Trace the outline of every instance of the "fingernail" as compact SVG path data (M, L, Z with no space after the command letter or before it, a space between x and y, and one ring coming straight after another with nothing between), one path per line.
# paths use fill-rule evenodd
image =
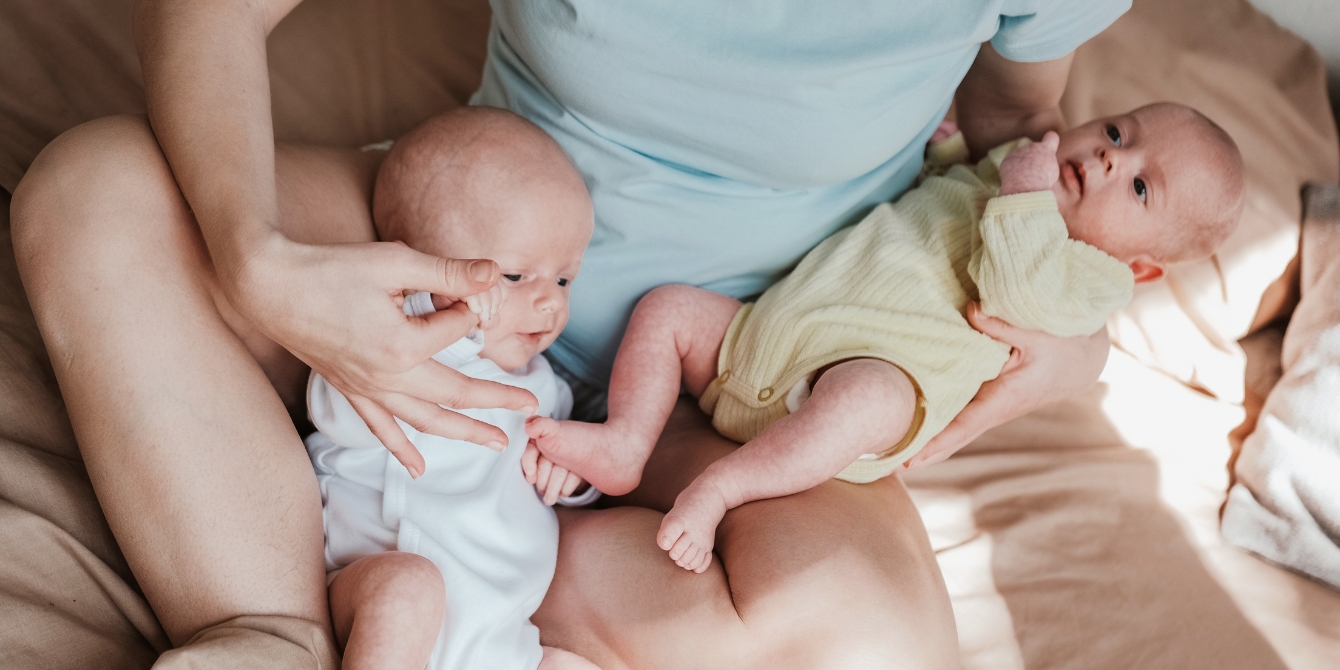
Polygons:
M478 282L486 282L493 278L494 263L487 260L478 260L470 263L469 268L469 273L472 279Z
M522 408L522 412L531 415L535 415L538 410L537 406L528 405Z
M485 444L485 446L495 451L500 452L504 451L505 447L502 443L495 441L490 441Z
M412 478L416 479L420 478L423 474L423 470L418 467L414 467L409 470Z

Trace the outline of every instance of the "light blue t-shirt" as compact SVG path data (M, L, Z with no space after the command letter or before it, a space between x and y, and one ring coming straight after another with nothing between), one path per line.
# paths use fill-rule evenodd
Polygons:
M588 383L604 386L631 308L650 289L666 283L689 283L740 298L757 294L786 273L814 245L906 189L920 169L924 145L951 102L955 90L985 40L1012 61L1058 59L1106 27L1129 8L1130 0L727 0L492 0L494 13L482 86L471 103L510 108L537 123L557 139L583 173L594 202L597 227L571 295L571 322L550 352L558 363Z

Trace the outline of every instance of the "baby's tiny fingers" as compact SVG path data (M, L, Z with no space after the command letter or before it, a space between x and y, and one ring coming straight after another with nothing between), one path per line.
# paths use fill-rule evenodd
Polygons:
M546 458L542 456L538 460L538 464L536 478L536 485L539 490L543 494L547 488L550 477L553 467L553 463Z
M533 485L537 483L536 475L537 471L537 462L541 454L533 441L528 443L521 460L521 466L527 483Z
M552 471L550 479L544 495L544 503L549 506L554 505L562 492L563 486L568 474L567 470L559 466L555 466Z
M582 478L573 473L569 472L562 490L562 497L570 497L576 489L580 486L583 481Z

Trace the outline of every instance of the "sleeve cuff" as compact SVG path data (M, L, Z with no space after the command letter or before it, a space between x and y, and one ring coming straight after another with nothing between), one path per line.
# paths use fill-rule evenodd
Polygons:
M422 317L437 311L432 302L432 293L425 291L419 291L411 294L405 298L403 305L403 310L406 315L414 317Z
M565 507L580 507L588 505L599 499L604 494L593 486L588 486L585 492L571 496L562 497L558 498L556 504Z
M992 47L1005 58L1017 62L1038 62L1057 59L1067 55L1111 25L1131 8L1130 0L1115 1L1075 3L1081 9L1070 16L1058 19L1066 22L1064 26L1053 25L1038 31L1038 35L1031 38L1018 33L1029 32L1026 24L1039 21L1042 17L1035 15L1013 16L1002 16L1000 28L991 40Z
M1050 191L1037 191L990 198L983 212L983 219L995 215L1026 214L1040 212L1055 212L1059 210L1054 194Z

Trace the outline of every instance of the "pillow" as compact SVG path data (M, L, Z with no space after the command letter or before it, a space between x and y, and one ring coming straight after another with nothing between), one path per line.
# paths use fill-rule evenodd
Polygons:
M1301 263L1301 299L1286 330L1280 357L1283 374L1269 394L1253 431L1245 440L1233 468L1236 482L1230 489L1222 520L1222 531L1226 540L1340 589L1340 498L1334 494L1340 478L1340 359L1340 186L1310 187L1305 196L1307 215L1303 223Z
M1285 310L1282 276L1298 248L1299 189L1309 181L1334 182L1340 177L1340 147L1326 94L1324 68L1314 49L1242 0L1186 0L1179 2L1143 0L1111 27L1078 50L1062 108L1071 124L1122 112L1150 102L1168 100L1193 106L1225 128L1238 144L1246 162L1246 207L1238 230L1212 259L1173 266L1164 281L1138 286L1132 304L1110 317L1109 330L1114 344L1150 366L1223 399L1242 402L1245 356L1236 341Z

